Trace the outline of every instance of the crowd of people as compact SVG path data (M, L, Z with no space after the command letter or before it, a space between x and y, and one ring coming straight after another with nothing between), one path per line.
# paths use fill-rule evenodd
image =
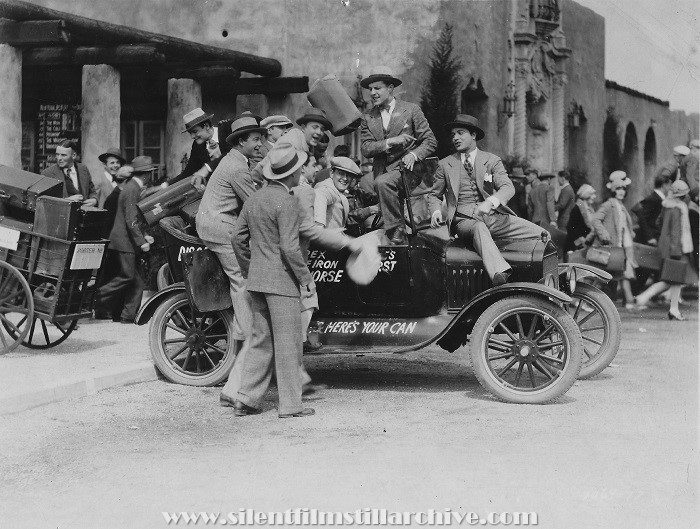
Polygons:
M279 417L299 417L315 413L302 405L302 394L319 391L302 365L302 351L321 347L307 330L319 301L307 264L310 244L333 250L363 251L364 240L355 238L366 227L383 227L386 245L408 244L401 171L411 171L436 151L437 141L419 105L397 99L393 91L402 81L383 67L360 81L370 94L373 106L363 117L361 127L361 153L370 163L351 158L348 146L340 145L327 154L332 124L322 110L310 107L295 123L285 115L261 117L248 112L215 124L213 115L197 107L183 117L183 131L192 138L191 152L182 173L162 184L161 188L185 179L204 193L194 222L200 239L217 257L229 281L234 317L232 338L236 343L237 359L219 398L222 405L233 407L235 416L257 414L274 370L279 390ZM450 233L475 247L494 286L508 282L512 271L495 244L501 239L547 237L547 231L566 234L565 251L574 252L598 245L624 248L625 268L618 278L628 307L641 310L656 295L670 289L670 318L683 319L679 309L680 287L653 276L643 278L651 286L634 298L631 281L636 279L633 241L657 246L663 257L697 263L697 232L698 170L698 141L676 149L677 159L661 168L654 192L632 209L636 222L623 204L631 181L623 171L613 171L606 186L611 196L595 211L596 190L587 183L573 190L568 172L541 173L534 168L515 168L509 176L500 158L476 147L485 134L476 117L461 114L445 125L456 153L441 159L426 200L432 228L447 224ZM116 147L99 156L106 170L93 180L86 167L76 161L77 148L67 141L57 148L57 163L45 173L65 182L64 196L88 205L99 205L112 213L107 235L112 242L95 309L95 317L134 322L144 287L139 254L150 251L153 239L140 224L136 204L153 183L155 167L151 158L141 155L128 164Z

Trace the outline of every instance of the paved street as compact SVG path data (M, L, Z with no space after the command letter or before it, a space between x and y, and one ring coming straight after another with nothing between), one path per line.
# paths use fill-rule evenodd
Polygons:
M445 509L486 513L505 511L536 511L542 528L696 528L698 394L697 307L692 307L688 322L668 322L660 308L641 315L623 314L623 345L613 365L593 380L578 382L559 402L545 406L508 405L495 401L479 387L462 353L451 355L434 350L402 356L313 358L308 363L312 377L331 386L318 400L308 403L318 410L315 417L282 421L277 418L274 392L269 393L265 414L235 419L230 410L218 407L218 389L177 386L160 381L107 390L97 394L0 417L1 526L11 528L165 528L162 511L236 511L241 508L273 511L305 506L329 511L379 507L397 511Z

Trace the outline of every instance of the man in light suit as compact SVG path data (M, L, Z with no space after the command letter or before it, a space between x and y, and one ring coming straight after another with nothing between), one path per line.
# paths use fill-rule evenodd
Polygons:
M143 273L138 256L139 252L148 252L154 239L143 232L138 211L136 205L140 198L141 190L149 183L156 168L149 156L140 156L132 160L133 176L121 189L118 199L117 210L110 236L109 258L119 260L119 272L109 281L100 287L96 302L97 307L112 307L122 299L124 303L120 319L121 323L133 323L140 306L144 287Z
M538 185L532 187L528 197L528 209L531 222L539 225L546 224L553 226L557 226L556 215L556 206L554 188L551 183L555 175L550 173L543 173L538 176Z
M231 338L239 342L238 355L244 355L249 344L248 340L252 323L252 315L243 277L238 261L231 245L231 238L240 212L245 202L256 190L249 169L249 160L259 151L265 129L259 126L253 117L240 117L231 124L231 134L225 139L232 147L215 169L208 183L196 216L196 226L198 234L208 248L216 254L230 282L230 294L234 311L234 323ZM235 398L235 391L227 384L222 391L220 398L223 405L232 405Z
M232 241L252 301L253 321L250 350L243 359L241 384L234 407L234 415L241 416L260 413L263 398L269 385L274 364L279 396L279 418L300 417L314 414L314 409L302 407L302 384L299 366L302 360L302 348L300 298L302 290L310 294L315 287L301 251L299 240L300 214L297 199L291 195L291 189L299 183L301 169L309 155L290 146L281 146L269 151L270 165L264 168L264 175L270 183L251 196L242 209Z
M400 198L403 193L399 168L402 163L409 172L417 161L421 161L435 152L437 141L423 113L418 105L396 99L393 94L395 88L401 84L401 80L392 75L387 68L383 67L360 81L361 86L369 90L374 106L369 112L363 115L361 127L361 151L363 156L373 159L374 177L386 234L392 244L406 244L405 223Z
M63 140L56 148L56 163L42 171L42 175L54 178L64 183L63 192L63 197L72 200L79 201L85 206L97 206L98 196L89 171L85 165L76 161L77 153L77 146L75 142L71 140Z
M543 233L542 228L516 216L505 204L513 197L515 190L499 157L477 149L476 142L485 136L477 119L468 115L459 115L445 126L452 132L452 139L457 153L440 160L433 187L428 195L432 227L437 228L442 222L442 198L447 198L447 224L450 232L473 244L495 286L506 283L512 271L495 244L494 239L511 239L540 238Z

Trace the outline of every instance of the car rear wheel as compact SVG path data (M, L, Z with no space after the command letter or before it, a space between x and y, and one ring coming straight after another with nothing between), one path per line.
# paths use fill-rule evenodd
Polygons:
M621 340L621 320L618 312L612 300L604 293L596 287L586 284L579 283L571 297L575 301L568 306L569 312L577 323L582 334L584 357L579 379L585 379L593 377L603 371L614 359L618 351Z
M563 395L575 382L582 365L583 347L581 335L576 323L566 310L552 302L537 297L520 296L503 299L489 306L477 320L471 334L469 348L471 361L476 375L481 385L495 396L507 402L526 404L541 404L549 402Z
M228 376L235 360L236 352L236 341L230 339L230 332L233 319L232 311L228 310L208 313L197 313L190 304L185 292L180 292L165 300L153 314L149 331L149 340L152 357L157 368L171 382L194 386L212 386L224 381Z

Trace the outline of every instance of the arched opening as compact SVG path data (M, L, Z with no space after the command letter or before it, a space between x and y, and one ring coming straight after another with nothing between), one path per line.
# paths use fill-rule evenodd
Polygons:
M644 147L644 165L645 187L653 186L653 179L657 161L657 151L655 135L653 128L649 127L646 133Z
M476 79L471 77L467 86L461 93L461 109L462 113L476 117L480 122L483 129L487 129L488 115L488 96L485 92L481 79Z
M628 176L632 181L632 185L629 193L625 201L626 203L631 204L636 203L637 199L643 192L644 187L643 176L641 173L639 165L639 154L638 141L636 131L634 125L631 121L627 126L625 131L623 153L623 167Z
M604 125L603 150L603 168L602 183L607 182L609 174L614 171L622 168L622 165L619 141L617 135L617 120L611 115L609 115Z

